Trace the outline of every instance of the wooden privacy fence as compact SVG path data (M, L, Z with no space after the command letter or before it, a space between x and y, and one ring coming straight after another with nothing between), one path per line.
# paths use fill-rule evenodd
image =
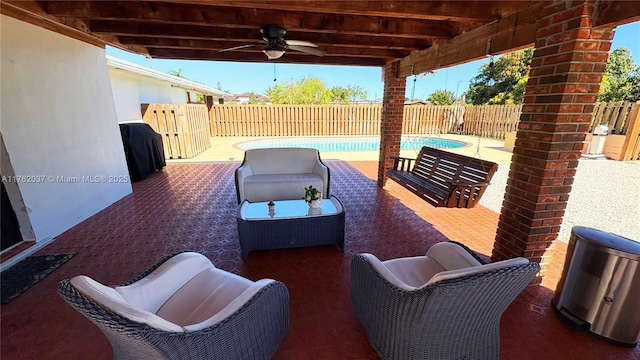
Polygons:
M213 105L210 110L210 127L212 136L303 136L324 135L328 136L337 135L374 135L380 133L381 105L337 105L333 106L325 105Z
M213 105L210 110L210 127L212 136L288 136L379 135L382 108L381 104L363 105L228 105ZM424 134L461 133L499 139L504 139L507 133L517 131L522 105L441 106L429 105L408 105L404 107L403 134ZM639 104L630 102L596 104L591 123L591 127L601 123L609 124L612 134L626 134L632 115ZM463 120L462 126L457 123L459 119Z
M428 105L410 105L404 107L403 125L402 134L440 134L447 133L451 131L455 131L456 127L455 120L461 112L464 107L460 107Z
M640 101L633 103L629 102L625 103L601 104L596 105L592 119L591 128L600 124L607 124L613 134L608 136L605 148L606 151L609 146L611 151L618 155L617 160L640 160Z
M210 147L209 136L298 136L379 135L382 110L381 104L363 105L212 105L208 107L204 104L142 104L143 119L162 135L166 158L192 158ZM409 105L404 107L403 134L431 135L435 134L456 133L501 139L516 131L521 113L521 105L445 106L419 105ZM625 160L638 159L640 151L640 102L632 103L595 104L590 128L602 123L608 124L613 134L626 136L619 147Z
M460 132L466 134L470 134L485 137L500 139L505 139L506 134L510 132L516 132L521 112L522 105L495 105L473 106L465 106L464 122Z
M640 106L640 101L636 102L596 103L591 121L590 132L596 126L600 124L608 124L611 134L626 134L634 118L634 113L636 117Z
M380 104L366 105L235 105L213 105L210 110L210 127L212 136L324 136L347 135L379 135L382 109ZM522 105L458 106L409 105L404 107L403 134L438 134L457 132L504 139L506 133L516 129ZM462 127L458 126L458 118L464 120Z
M191 158L203 152L211 146L210 141L209 118L207 106L204 104L141 104L141 108L143 116L143 121L148 124L158 133L162 136L165 156L166 159Z

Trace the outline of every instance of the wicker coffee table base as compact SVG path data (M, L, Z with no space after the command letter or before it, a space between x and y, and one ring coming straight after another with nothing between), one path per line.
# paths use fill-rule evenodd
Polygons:
M246 259L250 251L256 250L279 249L323 245L336 244L344 251L345 211L339 213L328 215L278 219L254 220L245 220L238 216L237 221L242 258Z

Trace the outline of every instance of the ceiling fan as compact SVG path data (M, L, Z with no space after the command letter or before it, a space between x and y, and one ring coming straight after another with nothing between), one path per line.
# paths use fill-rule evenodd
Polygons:
M262 45L266 47L262 50L267 56L268 60L273 60L282 57L287 50L294 50L318 56L322 56L326 53L318 48L316 44L310 42L297 40L285 40L284 37L286 33L285 29L276 25L264 25L260 30L263 38L259 40L259 44L250 44L233 47L220 50L222 52L237 50Z

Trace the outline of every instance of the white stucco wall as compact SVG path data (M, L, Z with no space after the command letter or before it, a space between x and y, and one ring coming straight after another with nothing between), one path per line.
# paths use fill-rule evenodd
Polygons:
M18 176L33 176L17 182L21 195L37 241L46 242L130 193L132 189L129 182L110 182L128 177L128 173L105 58L105 50L2 15L0 21L0 57L1 71L0 94L1 98L0 128L13 169ZM73 181L78 182L66 183L63 179Z
M186 103L187 99L186 90L178 87L173 87L168 83L163 81L157 80L116 69L109 69L109 73L118 120L120 122L141 121L142 117L141 110L141 104L146 103Z

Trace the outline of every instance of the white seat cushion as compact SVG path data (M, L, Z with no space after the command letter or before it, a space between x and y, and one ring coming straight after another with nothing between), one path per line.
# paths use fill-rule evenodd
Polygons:
M443 242L434 245L429 249L426 256L419 256L393 259L381 262L373 254L363 254L369 261L377 272L389 282L402 289L411 291L439 281L485 272L508 266L521 265L528 263L527 258L519 258L483 265L466 250L457 244L447 242Z
M130 285L113 288L105 286L87 276L75 276L70 283L80 292L105 308L134 322L146 324L159 330L177 332L188 332L200 330L222 321L236 312L259 291L274 280L266 279L254 282L240 276L218 269L203 255L196 253L184 253L174 256L144 278Z
M425 256L419 256L415 257L411 257L394 259L382 262L399 280L408 285L415 288L423 285L432 277L437 273L444 271L443 267L435 261Z
M184 252L176 255L165 262L151 273L144 278L130 285L114 287L115 289L129 304L140 309L155 313L167 300L172 295L186 283L203 270L215 267L206 256L193 252Z
M187 332L191 332L201 330L221 322L241 309L245 304L265 286L275 281L271 279L262 279L254 283L213 316L201 322L184 326L183 329Z
M86 276L81 275L75 277L70 280L71 285L78 291L110 311L130 320L137 323L146 324L154 328L165 331L180 332L184 331L182 327L169 321L153 313L133 306L127 303L125 299L114 289L103 285L96 281Z
M320 175L312 173L299 173L295 174L272 174L250 175L244 179L244 191L245 199L251 202L255 202L277 200L289 200L302 199L305 193L305 188L311 185L318 189L324 189L324 181Z
M524 265L529 263L528 259L521 257L518 258L510 259L488 264L466 268L448 271L441 272L432 277L425 285L429 285L440 281L452 279L486 272L506 267Z
M245 162L250 165L253 174L286 174L309 173L313 173L319 158L317 150L312 148L269 148L265 149L253 149L245 151Z
M472 256L469 252L459 245L451 242L441 242L436 244L435 244L428 249L426 256L437 262L445 271L458 269L482 265L479 261Z
M167 300L156 313L159 316L181 326L186 326L202 322L210 318L219 312L253 284L253 282L240 276L215 268L210 268L202 271L188 282Z
M397 279L410 286L415 288L423 286L436 274L445 271L471 267L481 265L467 250L456 244L449 242L441 242L430 247L426 256L411 257L394 259L383 262L387 269L393 273Z

